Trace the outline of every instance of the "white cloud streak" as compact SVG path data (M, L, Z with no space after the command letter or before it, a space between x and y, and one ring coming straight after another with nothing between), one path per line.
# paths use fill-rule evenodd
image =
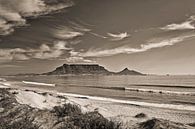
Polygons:
M82 25L72 21L69 21L69 23L70 23L72 28L79 31L86 32L90 32L92 30Z
M103 39L107 39L111 41L119 41L129 37L130 36L127 32L116 34L111 33L107 33L108 36L101 35L93 32L88 32L91 34L95 36Z
M110 40L115 41L117 41L122 40L130 36L127 32L123 32L125 33L114 34L112 33L107 33L109 37L110 35Z
M26 24L26 17L36 17L42 15L48 14L65 8L74 5L72 4L74 3L69 0L50 0L46 1L42 0L0 0L0 35L7 35L13 32L14 31L14 27L18 26L22 26Z
M195 35L186 35L188 36L183 36L167 39L153 42L149 42L145 44L140 45L140 47L138 48L133 48L125 46L120 47L112 49L103 50L91 49L83 53L79 52L76 52L72 51L71 54L72 56L83 57L102 57L111 56L119 54L128 54L144 52L155 48L159 48L167 46L171 46L181 42L187 39L195 36Z
M72 28L76 30L84 33L88 33L99 38L106 39L113 41L119 41L129 37L130 35L126 32L116 34L112 33L107 33L107 36L102 35L94 32L92 32L92 30L86 27L85 26L72 21L69 21L69 24L70 22ZM79 34L76 36L80 36ZM88 26L90 26L89 24Z
M195 29L195 25L192 23L195 22L195 16L191 16L188 20L187 18L187 21L180 23L181 24L174 23L161 28L163 30L194 30Z
M72 50L72 48L70 48L66 47L66 42L62 41L55 42L53 46L46 45L48 44L42 44L39 48L35 49L24 49L20 48L8 49L0 49L0 62L5 62L15 60L28 60L33 58L34 59L52 59L57 58L61 56L66 52Z
M54 32L55 37L59 38L60 39L67 40L68 39L72 39L76 37L78 37L84 35L83 33L69 30L63 29L65 30L60 29L62 30L56 30L58 31Z
M95 63L95 61L87 59L86 59L83 57L70 57L66 59L67 62L72 63L79 63L77 62L82 63L84 62L85 63Z
M100 38L107 39L108 37L98 34L93 32L88 32L91 34L95 36Z
M108 36L101 35L93 32L89 32L90 34L103 39L107 39L111 41L119 41L129 37L130 36L127 32L116 34L111 33L107 33Z

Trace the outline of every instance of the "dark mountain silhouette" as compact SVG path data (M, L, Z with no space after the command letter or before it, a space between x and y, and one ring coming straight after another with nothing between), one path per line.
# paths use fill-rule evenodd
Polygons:
M72 74L97 74L114 75L144 75L141 73L137 72L133 70L128 70L127 68L122 71L117 73L111 72L104 68L104 67L97 64L65 64L61 66L56 68L55 70L47 73L43 73L46 75L55 75Z
M134 70L130 70L127 68L125 68L125 69L115 74L120 75L143 75L143 74Z
M96 64L65 64L62 66L58 67L53 71L45 74L53 75L64 74L110 74L110 72L103 67Z

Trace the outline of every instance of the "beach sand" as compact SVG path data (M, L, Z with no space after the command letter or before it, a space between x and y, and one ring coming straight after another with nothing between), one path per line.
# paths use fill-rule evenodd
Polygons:
M101 114L106 118L110 120L116 121L122 123L122 125L129 127L133 127L137 124L154 118L166 120L187 125L191 123L195 123L195 111L185 110L179 110L168 108L162 108L150 106L145 106L137 104L124 103L119 101L109 101L114 99L105 98L90 96L86 96L75 94L61 93L54 91L42 89L36 89L32 87L27 89L27 88L17 88L12 85L8 82L4 82L0 84L0 88L9 88L9 92L15 95L15 97L18 103L28 105L31 107L36 108L43 110L52 110L54 106L59 106L64 104L65 103L70 103L76 105L80 107L83 113L95 111L97 111ZM189 126L188 128L194 128ZM139 116L140 113L143 114Z

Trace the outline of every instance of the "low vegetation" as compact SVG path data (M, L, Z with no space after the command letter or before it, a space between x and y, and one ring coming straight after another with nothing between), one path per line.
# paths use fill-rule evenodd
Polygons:
M57 106L52 109L54 110L42 110L28 106L29 105L20 104L16 101L15 96L16 92L12 93L8 92L8 90L6 89L0 89L0 129L121 129L125 127L125 129L186 129L190 128L194 126L194 123L187 125L182 124L173 122L167 120L157 119L154 118L137 124L131 127L126 126L126 125L122 125L119 123L111 121L105 118L100 114L97 111L84 113L82 112L80 107L76 105L69 104L65 104L62 106ZM135 116L135 118L142 118L147 117L144 113L140 113Z
M135 115L135 118L143 118L147 117L147 115L143 113L138 113L140 114Z
M15 93L10 93L5 89L0 89L0 129L121 129L120 124L109 120L105 118L100 114L98 112L94 112L82 113L81 109L79 106L75 105L69 103L62 106L58 106L54 107L52 111L46 110L42 110L30 107L30 106L22 104L19 104L14 97Z
M66 122L64 122L64 127L72 129L120 129L120 124L112 121L110 121L102 116L102 115L97 112L82 113L80 108L78 106L70 104L66 104L63 106L54 107L53 111L52 112L56 114L58 117L62 117L64 118Z

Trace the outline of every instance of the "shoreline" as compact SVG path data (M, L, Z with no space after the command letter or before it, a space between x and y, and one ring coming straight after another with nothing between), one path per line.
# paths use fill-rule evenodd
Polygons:
M35 108L39 110L52 110L56 106L61 106L68 103L71 104L76 105L80 108L83 113L93 112L97 112L101 114L105 118L112 121L120 122L123 126L132 127L138 126L140 123L155 119L155 122L160 120L161 122L170 123L179 123L188 128L193 129L194 127L188 125L194 123L195 115L195 110L192 105L192 107L184 107L181 105L173 105L167 104L167 105L151 103L135 101L122 100L110 98L85 95L76 94L59 92L55 90L51 90L37 87L21 87L5 81L0 82L0 89L5 89L15 96L15 98L19 104L23 105L27 105L31 107L31 108ZM139 129L138 127L134 129ZM43 84L46 85L48 84Z
M122 99L117 99L108 97L104 97L88 95L81 94L77 93L59 92L55 90L49 90L37 88L33 87L28 87L28 89L32 89L31 88L35 91L38 90L46 92L54 92L54 93L62 96L80 98L91 99L89 100L105 101L115 103L126 104L139 106L148 107L158 108L167 109L173 109L187 111L195 111L195 106L193 105L188 105L176 104L158 103L148 102L133 100L135 101ZM43 83L34 82L22 81L22 83L26 84L30 84L40 86L54 87L57 85L53 84ZM11 89L12 85L13 84L8 83L7 84L5 80L2 84L2 82L0 83L2 88L10 87ZM27 87L24 87L22 88L27 89ZM21 88L19 87L18 87L17 88ZM13 87L15 88L17 87Z

